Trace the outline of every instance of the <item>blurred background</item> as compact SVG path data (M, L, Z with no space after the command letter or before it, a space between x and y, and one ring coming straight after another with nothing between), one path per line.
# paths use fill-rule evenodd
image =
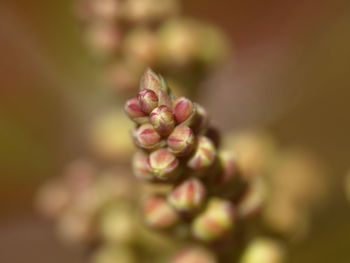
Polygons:
M225 64L210 76L198 98L207 108L222 130L251 129L265 129L277 139L282 147L296 146L310 149L328 168L328 184L330 192L323 209L314 219L311 235L305 240L292 248L291 262L345 263L350 261L350 206L345 197L344 177L350 166L350 33L350 2L345 0L264 1L200 0L183 1L185 13L217 25L228 35L233 44L234 51ZM73 4L70 0L54 1L5 1L0 2L0 220L0 262L20 263L25 262L80 262L79 250L73 249L58 242L49 222L39 216L33 206L34 195L40 184L48 178L60 174L65 164L86 152L86 125L104 100L95 97L98 70L83 42L81 31L73 12Z

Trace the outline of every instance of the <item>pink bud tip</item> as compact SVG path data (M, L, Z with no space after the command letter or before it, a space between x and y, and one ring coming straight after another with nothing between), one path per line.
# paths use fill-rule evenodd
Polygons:
M139 103L138 99L135 97L136 98L129 99L126 103L124 107L124 109L127 115L134 121L139 124L145 123L147 120L147 116L142 110Z
M206 191L205 187L201 181L195 178L190 178L180 184L173 190L168 199L170 204L176 209L180 211L190 211L194 209L197 209L202 206L202 205L205 200L206 195Z
M175 123L174 116L170 109L166 106L165 105L161 105L153 110L150 115L150 122L159 134L165 136L169 135L174 128L175 127Z
M142 125L134 132L134 136L136 145L144 149L149 150L153 150L160 147L161 139L160 135L158 134L151 124L147 123Z
M171 134L169 136L167 140L167 143L170 151L177 156L183 156L187 155L193 150L195 142L195 136L193 132L190 128L186 126L181 125L176 127L175 127Z
M162 148L160 149L155 151L150 154L149 159L150 166L152 171L155 175L161 179L167 179L175 176L177 171L178 171L179 166L179 162L177 158L170 152L166 149Z
M168 203L164 197L157 196L153 196L148 198L145 202L143 206L144 217L147 225L155 228L162 229L168 228L174 225L178 222L179 218L176 212Z
M146 89L141 91L140 91L138 95L138 99L140 106L141 110L146 113L149 114L152 110L158 106L158 98L157 94L154 91Z
M217 240L221 238L227 234L234 226L235 216L233 204L229 201L222 199L216 198L210 199L210 201L206 209L203 213L196 217L193 222L192 227L193 234L198 240L209 242Z
M133 168L133 172L137 178L143 179L146 180L150 180L154 179L154 175L151 173L150 166L148 160L148 155L142 152L136 152L133 157L132 164Z
M174 103L173 114L174 112L175 119L177 123L181 123L188 119L192 114L194 109L193 104L189 99L182 97L177 99L176 99Z
M194 155L190 158L187 164L189 168L190 168L196 171L204 170L212 166L213 165L216 158L216 150L214 145L212 141L208 138L204 136L199 136L198 139L197 147L196 147Z

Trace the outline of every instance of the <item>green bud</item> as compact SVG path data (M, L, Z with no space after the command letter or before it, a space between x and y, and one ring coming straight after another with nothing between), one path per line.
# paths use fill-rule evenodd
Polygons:
M158 106L158 98L157 94L154 91L146 89L139 92L138 97L139 103L142 111L148 114L154 109Z
M139 128L134 131L134 134L135 144L141 148L147 150L153 150L157 149L161 147L161 138L152 125L148 123L141 125Z
M135 122L135 123L140 124L146 123L148 120L148 116L142 111L141 107L137 98L135 97L136 98L129 99L126 103L124 107L124 109L129 118Z
M222 199L216 198L212 198L209 202L207 207L204 212L195 218L192 225L192 231L194 236L198 239L202 241L209 242L217 240L223 237L230 231L233 229L235 221L235 214L233 204L229 201Z
M174 116L172 112L167 106L163 105L161 105L153 110L150 114L150 119L149 117L150 122L158 133L161 135L166 136L170 134L174 128L175 127L175 123Z
M185 156L189 154L193 150L195 143L195 136L190 128L186 126L181 125L176 127L175 127L171 134L169 136L167 140L167 144L170 151L177 156Z
M132 161L133 171L133 172L137 178L143 179L146 180L152 180L154 179L154 175L151 173L151 169L149 164L148 155L140 151L135 153Z
M205 187L201 181L195 178L190 178L181 183L177 186L175 188L169 196L168 200L171 205L175 208L180 211L192 211L201 207L205 201L206 195L206 191Z
M193 156L188 160L187 165L190 168L195 171L196 171L200 172L209 168L214 164L216 157L216 150L214 145L212 141L208 138L204 136L198 136L198 142Z
M251 242L246 249L241 258L240 263L281 263L285 262L286 254L285 249L281 243L272 239L266 238L257 238Z
M164 197L158 196L151 196L146 199L143 205L143 209L144 217L146 224L154 228L161 229L165 229L174 226L178 222L179 218L177 213L170 205Z
M155 151L150 154L149 158L149 162L151 169L152 173L158 177L158 178L166 180L172 178L174 178L177 174L179 170L179 162L177 158L168 150L163 148L160 149Z

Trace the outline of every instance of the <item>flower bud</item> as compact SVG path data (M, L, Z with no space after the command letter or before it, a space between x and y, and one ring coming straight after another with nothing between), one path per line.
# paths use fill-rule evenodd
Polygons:
M171 93L164 79L160 76L155 73L150 69L147 69L142 78L141 77L140 88L141 91L147 89L154 91L157 94L158 98L158 106L164 105L170 108L172 107L172 102Z
M154 63L156 56L157 52L156 43L156 36L151 30L139 27L133 30L129 31L124 40L122 50L125 55L130 61L137 62L138 64L147 65Z
M126 103L124 107L124 109L129 118L135 122L135 123L140 124L146 123L148 120L148 116L142 111L141 107L137 98L135 97L136 98L129 99Z
M96 55L103 58L110 55L114 52L118 51L120 48L122 37L122 33L120 29L113 24L109 23L101 22L103 23L98 23L92 24L87 28L86 35L87 42L88 44Z
M151 172L150 166L149 164L148 155L140 151L135 153L132 162L133 172L136 177L141 179L150 180L154 179L154 175Z
M162 148L160 149L155 151L150 154L149 158L149 162L151 169L152 173L161 179L168 179L174 177L177 173L179 169L179 162L177 158L170 152L166 149Z
M220 152L218 159L218 170L215 176L213 184L216 186L213 190L218 196L230 198L230 200L235 200L240 199L246 190L247 186L247 181L243 180L241 175L238 169L237 161L235 157L229 152Z
M265 238L257 238L250 243L243 254L240 263L281 263L285 262L286 252L284 247L278 242L271 239Z
M181 123L185 121L192 115L194 111L194 107L193 102L188 99L183 97L179 97L181 98L176 99L174 103L173 111L175 119L177 123Z
M256 177L244 194L240 201L237 205L237 212L238 216L245 219L253 217L260 212L265 202L267 192L266 191L266 186L260 177Z
M174 103L173 111L175 118L176 122L190 127L195 131L193 132L198 133L202 131L206 128L208 121L208 117L206 112L204 108L198 104L194 103L187 99L182 97L182 98L177 99Z
M193 246L194 247L189 247L184 249L180 251L174 256L170 262L171 263L216 263L218 262L214 255L209 251L206 249L201 247Z
M134 137L136 145L143 149L148 150L154 150L160 147L161 145L161 138L159 134L156 131L151 124L146 123L146 124L141 125L138 129L134 131Z
M210 201L205 211L201 214L193 221L192 228L193 235L199 240L209 242L214 241L221 238L231 230L234 226L235 216L234 209L233 205L229 201L222 199L214 198L210 200Z
M141 110L146 113L149 114L152 110L158 106L158 98L157 94L154 91L146 89L141 91L140 91L138 95L138 98Z
M152 227L159 229L163 229L168 228L174 225L178 222L179 218L177 213L170 205L164 197L156 196L152 196L147 198L143 206L144 217L146 224Z
M183 182L174 189L170 195L168 199L170 204L176 209L180 211L190 211L199 208L204 203L206 195L206 191L205 187L201 181L195 178L190 178Z
M170 151L177 156L183 156L187 155L193 150L195 142L195 137L192 131L189 127L181 125L176 127L175 127L171 134L169 136L167 140L167 144Z
M214 145L212 141L208 138L204 136L198 136L198 140L197 147L196 147L194 155L190 158L187 164L187 166L193 170L198 171L200 171L205 170L213 165L216 158L216 150Z
M150 115L150 122L158 133L161 135L166 136L170 134L174 128L175 127L175 123L174 116L170 109L166 106L165 105L161 105L153 110Z
M101 212L101 214L99 218L98 231L103 240L110 243L120 243L129 244L138 238L137 227L134 211L131 207L127 206L123 203L125 205L117 205L109 206Z
M155 73L152 69L148 68L143 75L140 82L140 89L141 91L146 89L154 91L157 95L158 94L160 90L168 91L164 81L163 81L162 77Z

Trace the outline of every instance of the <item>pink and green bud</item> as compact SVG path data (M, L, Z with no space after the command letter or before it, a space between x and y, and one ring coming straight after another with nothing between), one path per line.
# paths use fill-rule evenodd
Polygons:
M167 144L169 149L174 155L179 156L185 156L189 154L193 150L195 143L195 136L193 132L190 128L186 126L181 125L176 127L175 127L171 134L169 136L167 140Z
M129 118L135 122L135 123L140 124L146 123L148 120L148 116L142 111L141 107L137 98L135 97L136 98L129 99L126 103L124 107L124 109Z
M170 263L219 263L213 254L213 253L208 250L204 248L195 246L191 246L180 251L171 259Z
M133 134L134 136L135 144L139 147L146 150L154 150L161 147L161 138L160 136L151 124L147 123L142 125L137 129L135 130Z
M181 123L185 121L191 117L194 113L194 106L192 102L188 99L184 97L179 97L181 98L176 99L174 103L173 110L174 115L177 123Z
M208 117L207 113L203 107L198 104L194 103L187 99L182 97L182 98L177 99L174 103L174 105L173 110L176 122L190 127L195 131L193 132L198 133L204 131L207 126L208 121Z
M192 225L192 232L195 237L199 240L206 242L212 242L224 237L225 235L233 229L235 222L235 214L233 204L229 201L222 199L214 198L210 200L208 205L204 212L195 218Z
M152 173L159 178L165 180L169 179L173 179L177 174L179 170L179 162L177 158L168 150L164 148L155 151L150 154L149 158L149 162L151 169Z
M214 163L216 158L216 149L212 141L208 138L204 136L198 136L198 140L196 148L193 156L188 160L187 165L190 168L195 171L201 172L200 171L206 170L211 167Z
M150 115L150 119L149 117L150 122L158 133L161 135L166 136L170 134L174 128L175 127L175 123L174 116L172 112L167 106L163 105L161 105L153 110Z
M163 78L155 73L150 69L147 69L143 76L141 80L140 86L140 90L151 90L157 94L158 98L158 106L164 105L170 108L172 107L172 100L171 93L168 87L168 86Z
M236 200L240 199L246 190L247 182L243 180L239 171L237 161L235 157L231 153L227 152L221 152L218 157L217 167L218 167L213 184L216 186L216 189L213 189L216 194L230 198L230 200Z
M198 179L194 178L190 178L180 184L173 190L168 199L170 204L177 210L187 212L195 210L201 207L205 201L206 195L206 191L205 187L202 182Z
M221 152L219 156L219 161L220 169L219 173L217 177L217 183L220 185L224 185L229 184L239 178L237 163L236 159L231 153L227 152Z
M251 183L238 204L237 205L237 213L240 218L247 219L252 218L259 214L265 203L266 199L267 191L266 186L263 181L260 177L256 177Z
M151 172L150 166L149 164L148 155L140 151L134 154L132 162L133 172L136 177L140 179L148 180L152 180L154 179L154 175Z
M160 229L164 229L169 228L173 226L179 221L179 217L177 213L170 205L164 197L158 196L152 196L147 198L143 205L143 209L144 217L146 224L154 228Z
M217 128L211 126L209 127L208 127L205 133L205 136L211 139L214 144L216 148L219 148L221 143L221 139L220 132Z
M147 114L152 113L150 112L158 106L158 98L157 94L154 91L146 89L141 91L140 91L137 97L138 97L139 104L142 111Z

